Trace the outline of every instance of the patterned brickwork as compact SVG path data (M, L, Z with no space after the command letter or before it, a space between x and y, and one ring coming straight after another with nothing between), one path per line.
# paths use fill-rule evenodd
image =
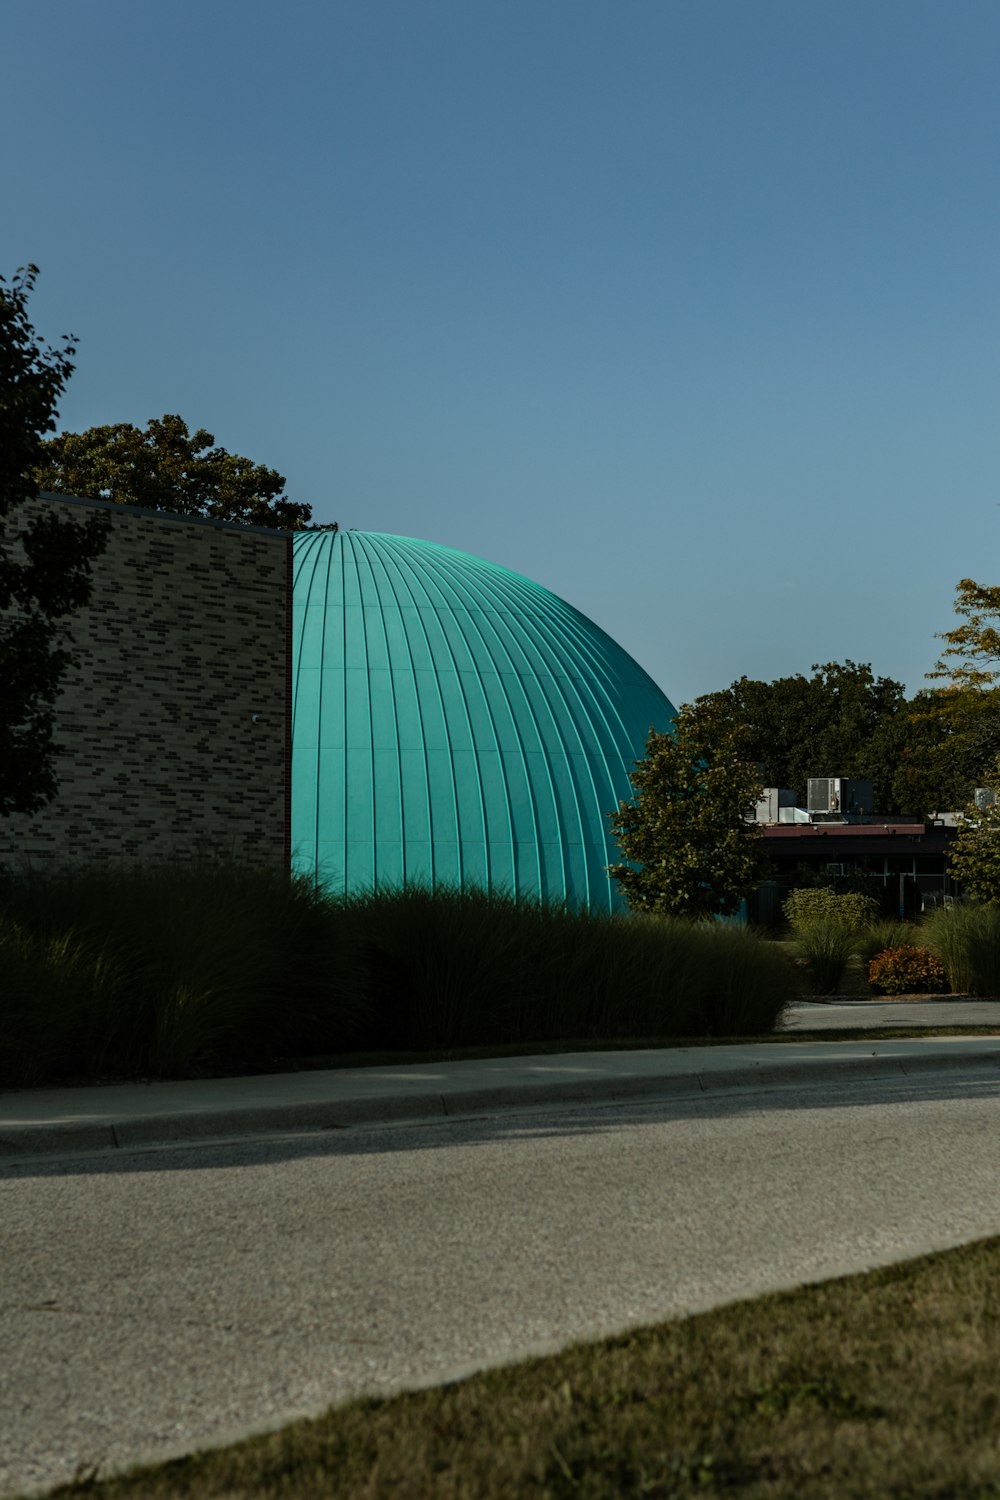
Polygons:
M221 854L276 868L288 868L288 746L290 707L287 660L291 541L283 533L212 523L124 507L102 506L112 520L108 548L95 565L92 603L71 621L69 636L79 664L68 674L57 708L59 796L41 813L0 819L0 863L155 861ZM88 503L43 497L36 504L58 507L62 515Z

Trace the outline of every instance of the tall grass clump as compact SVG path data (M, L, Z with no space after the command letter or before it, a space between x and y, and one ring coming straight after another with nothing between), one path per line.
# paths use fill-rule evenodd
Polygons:
M834 994L841 986L848 963L864 943L863 933L877 922L878 905L871 896L858 892L838 893L831 888L800 888L791 891L782 908L795 937L794 949L810 992L817 995Z
M921 938L936 954L946 969L952 991L977 995L1000 996L1000 906L961 903L935 910L924 921L921 928Z
M408 888L348 898L340 910L366 973L365 1007L370 1019L369 1045L422 1049L569 1039L610 1039L660 1035L744 1034L771 1030L791 992L790 967L776 949L741 928L621 914L611 915L481 891Z
M513 895L442 888L411 887L365 892L343 897L335 903L336 928L358 957L360 985L368 1021L361 1046L407 1050L448 1049L504 1038L504 1016L522 1003L524 986L529 980L522 912Z
M886 919L875 923L857 933L855 951L865 970L875 956L882 952L913 944L917 939L917 929L913 923L897 920Z
M130 992L127 973L109 947L92 942L73 929L36 931L6 913L0 919L0 1084L31 1084L60 1078L68 1073L85 1077L102 1076L112 1064L117 1036L128 1010Z
M285 1060L364 1051L447 1051L464 1047L665 1037L760 1034L771 1030L793 990L793 970L778 947L730 925L597 913L479 890L405 888L333 898L304 881L230 865L208 864L18 876L0 887L0 1084L11 1086L68 1080L177 1076L278 1066Z
M350 960L333 943L331 907L307 882L237 865L207 862L195 865L33 872L7 879L0 894L0 954L5 965L0 1014L0 1080L11 1083L80 1076L177 1076L225 1065L252 1065L279 1052L338 1049L348 1044L359 1019L359 987L349 982Z
M820 997L837 993L842 986L844 974L857 946L857 933L837 921L815 921L796 934L794 948L809 992Z

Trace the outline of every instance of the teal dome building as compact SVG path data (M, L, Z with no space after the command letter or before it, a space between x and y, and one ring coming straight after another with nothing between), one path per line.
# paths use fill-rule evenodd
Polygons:
M617 857L607 817L632 792L627 775L642 754L649 728L667 729L676 711L646 672L600 628L553 593L508 569L447 547L409 538L356 531L314 531L294 536L292 663L292 846L294 866L343 891L416 883L489 887L609 910L621 903L604 867Z

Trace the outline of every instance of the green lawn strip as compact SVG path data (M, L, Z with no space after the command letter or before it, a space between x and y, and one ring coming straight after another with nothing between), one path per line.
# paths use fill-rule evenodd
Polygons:
M413 1394L354 1403L268 1436L85 1486L92 1500L171 1500L175 1497L331 1497L335 1500L508 1500L607 1500L612 1497L712 1496L934 1500L980 1500L1000 1496L1000 1240L993 1239L894 1267L764 1297ZM52 1492L79 1495L79 1485Z

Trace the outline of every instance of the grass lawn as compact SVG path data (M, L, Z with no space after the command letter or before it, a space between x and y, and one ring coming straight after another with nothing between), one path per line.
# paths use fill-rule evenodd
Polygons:
M1000 1240L990 1240L895 1267L774 1295L481 1375L442 1388L386 1399L355 1402L320 1418L218 1451L84 1485L91 1500L186 1497L332 1497L336 1500L511 1500L613 1500L617 1497L850 1497L979 1500L1000 1495ZM80 1495L80 1485L54 1493Z

